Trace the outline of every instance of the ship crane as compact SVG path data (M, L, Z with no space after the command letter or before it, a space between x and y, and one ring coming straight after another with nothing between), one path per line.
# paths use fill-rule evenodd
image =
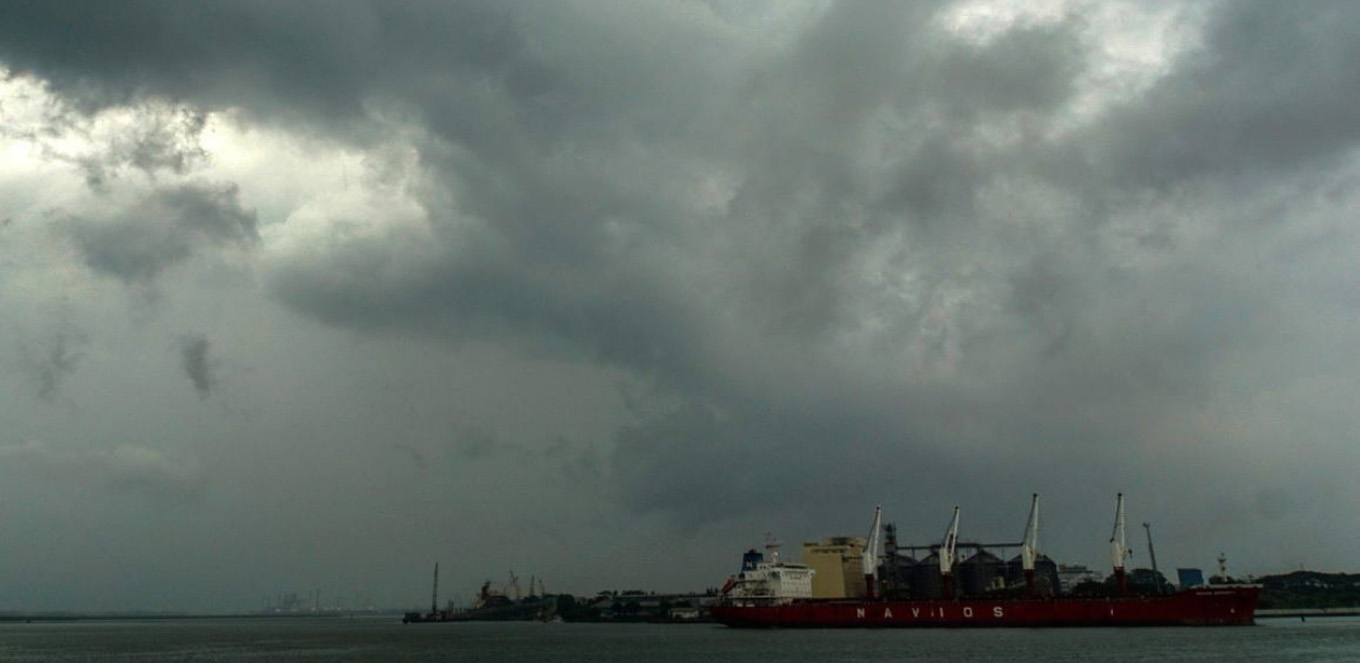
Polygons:
M1020 555L1028 593L1032 596L1036 596L1035 564L1040 553L1038 547L1039 501L1039 494L1033 493L1030 512L1021 546Z
M955 556L959 518L959 507L955 506L950 524L938 552L938 556L943 583L944 597L953 598L954 590L953 573L955 562Z
M1153 544L1153 540L1149 523L1144 522L1143 526L1146 532L1147 542L1150 561L1153 573L1153 579L1157 586L1157 591L1160 593L1163 589L1162 582L1162 578L1159 573Z
M1125 562L1129 553L1126 541L1125 530L1124 502L1122 493L1118 493L1117 498L1114 528L1110 541L1112 554L1113 569L1120 595L1127 592L1127 582L1125 566Z
M867 544L862 553L862 567L866 585L866 597L872 599L877 595L878 577L877 570L880 557L881 535L881 505L876 505Z

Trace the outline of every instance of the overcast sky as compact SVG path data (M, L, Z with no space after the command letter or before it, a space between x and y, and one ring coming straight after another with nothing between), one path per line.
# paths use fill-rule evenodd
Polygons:
M0 5L0 609L251 610L276 592L321 590L326 600L423 605L433 562L443 562L443 594L467 599L483 580L537 574L552 592L716 587L767 531L791 544L828 535L865 535L875 503L912 543L938 541L957 503L964 540L1018 541L1032 491L1043 494L1042 546L1055 559L1106 568L1115 492L1126 493L1135 566L1147 565L1141 522L1152 522L1160 566L1212 566L1220 550L1237 573L1360 569L1360 65L1360 9L1354 2L743 2L69 2L41 0Z

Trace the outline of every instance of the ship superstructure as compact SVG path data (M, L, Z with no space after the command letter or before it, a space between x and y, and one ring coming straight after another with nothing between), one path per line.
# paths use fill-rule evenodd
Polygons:
M742 567L739 573L728 579L722 590L725 602L735 606L762 606L785 605L797 600L803 600L812 598L812 580L815 572L806 565L779 561L779 542L767 537L764 554L753 548L743 555Z

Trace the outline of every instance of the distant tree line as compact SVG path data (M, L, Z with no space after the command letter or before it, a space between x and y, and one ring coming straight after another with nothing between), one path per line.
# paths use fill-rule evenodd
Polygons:
M1263 609L1307 609L1360 607L1360 574L1328 573L1301 570L1287 574L1258 577L1254 581L1264 586L1258 608Z

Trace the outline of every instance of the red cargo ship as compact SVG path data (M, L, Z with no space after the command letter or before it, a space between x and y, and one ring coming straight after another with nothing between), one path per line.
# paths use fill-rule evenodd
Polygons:
M1256 585L1218 584L1172 592L1131 593L1123 569L1126 555L1122 494L1117 502L1115 532L1111 539L1114 562L1114 579L1107 596L1039 595L1034 580L1034 564L1039 555L1037 547L1038 500L1035 496L1024 540L1020 545L1027 587L1016 588L1022 595L1002 597L954 596L953 576L958 517L957 507L944 541L930 548L938 560L941 598L884 598L873 596L880 585L877 577L880 512L876 510L868 545L864 549L864 568L873 570L866 575L865 596L848 599L812 599L811 581L814 571L805 565L780 563L775 551L768 560L754 550L745 556L742 572L724 585L721 602L710 609L714 620L732 627L789 628L1008 627L1185 626L1219 626L1252 625L1261 587Z

